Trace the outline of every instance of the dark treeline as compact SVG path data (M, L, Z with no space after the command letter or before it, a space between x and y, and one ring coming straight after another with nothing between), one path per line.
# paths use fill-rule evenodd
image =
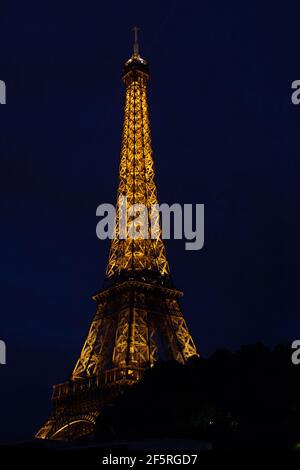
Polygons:
M102 439L123 439L177 437L210 440L215 448L294 448L300 440L300 366L293 365L291 359L292 349L287 346L278 346L272 351L259 343L254 345L242 346L238 352L233 353L227 350L218 350L208 359L192 357L185 366L175 362L157 363L153 368L146 370L141 381L118 397L113 404L103 409L97 423L97 438Z

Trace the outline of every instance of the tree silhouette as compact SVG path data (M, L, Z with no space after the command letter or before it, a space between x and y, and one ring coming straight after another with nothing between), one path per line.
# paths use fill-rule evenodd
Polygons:
M206 439L212 441L215 447L237 447L284 448L293 447L300 439L300 368L291 363L291 349L287 346L278 346L272 351L258 343L254 345L242 346L236 354L226 350L218 350L208 359L193 357L184 365L174 362L161 362L145 372L140 382L127 390L115 400L112 405L103 409L97 421L96 432L97 437L103 439L116 439L172 437Z

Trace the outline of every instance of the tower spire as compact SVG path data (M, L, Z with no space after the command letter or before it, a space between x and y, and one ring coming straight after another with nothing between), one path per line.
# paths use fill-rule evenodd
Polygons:
M140 57L139 52L138 34L138 32L140 28L136 26L135 25L133 29L134 33L134 38L133 53L133 57L138 58Z

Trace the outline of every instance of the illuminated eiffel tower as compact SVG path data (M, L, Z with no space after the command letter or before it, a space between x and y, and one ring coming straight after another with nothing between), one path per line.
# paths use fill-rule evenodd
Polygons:
M140 57L137 36L138 28L134 28L135 38L133 53L131 57L124 65L122 78L126 88L125 109L119 177L117 212L115 227L115 235L112 241L105 279L105 288L93 296L98 306L81 353L69 380L53 387L53 411L48 420L37 433L38 438L69 440L93 433L96 420L102 406L109 402L124 388L137 382L146 368L153 366L154 361L172 359L183 363L190 357L197 354L196 348L188 329L179 304L179 299L182 293L173 287L164 245L162 240L159 214L151 213L152 220L148 220L146 230L154 229L156 236L152 237L120 237L121 226L118 214L122 213L122 205L126 195L128 207L134 204L142 204L149 209L158 203L154 176L147 97L147 86L149 78L148 62ZM140 226L141 233L146 229ZM133 223L129 218L127 223Z

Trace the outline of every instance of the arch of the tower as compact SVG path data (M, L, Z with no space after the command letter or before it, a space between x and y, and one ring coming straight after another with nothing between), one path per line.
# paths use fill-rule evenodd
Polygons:
M83 418L75 419L62 426L55 432L51 435L50 439L61 440L73 440L78 439L84 436L89 435L94 433L95 423L94 419L86 417L87 418Z

